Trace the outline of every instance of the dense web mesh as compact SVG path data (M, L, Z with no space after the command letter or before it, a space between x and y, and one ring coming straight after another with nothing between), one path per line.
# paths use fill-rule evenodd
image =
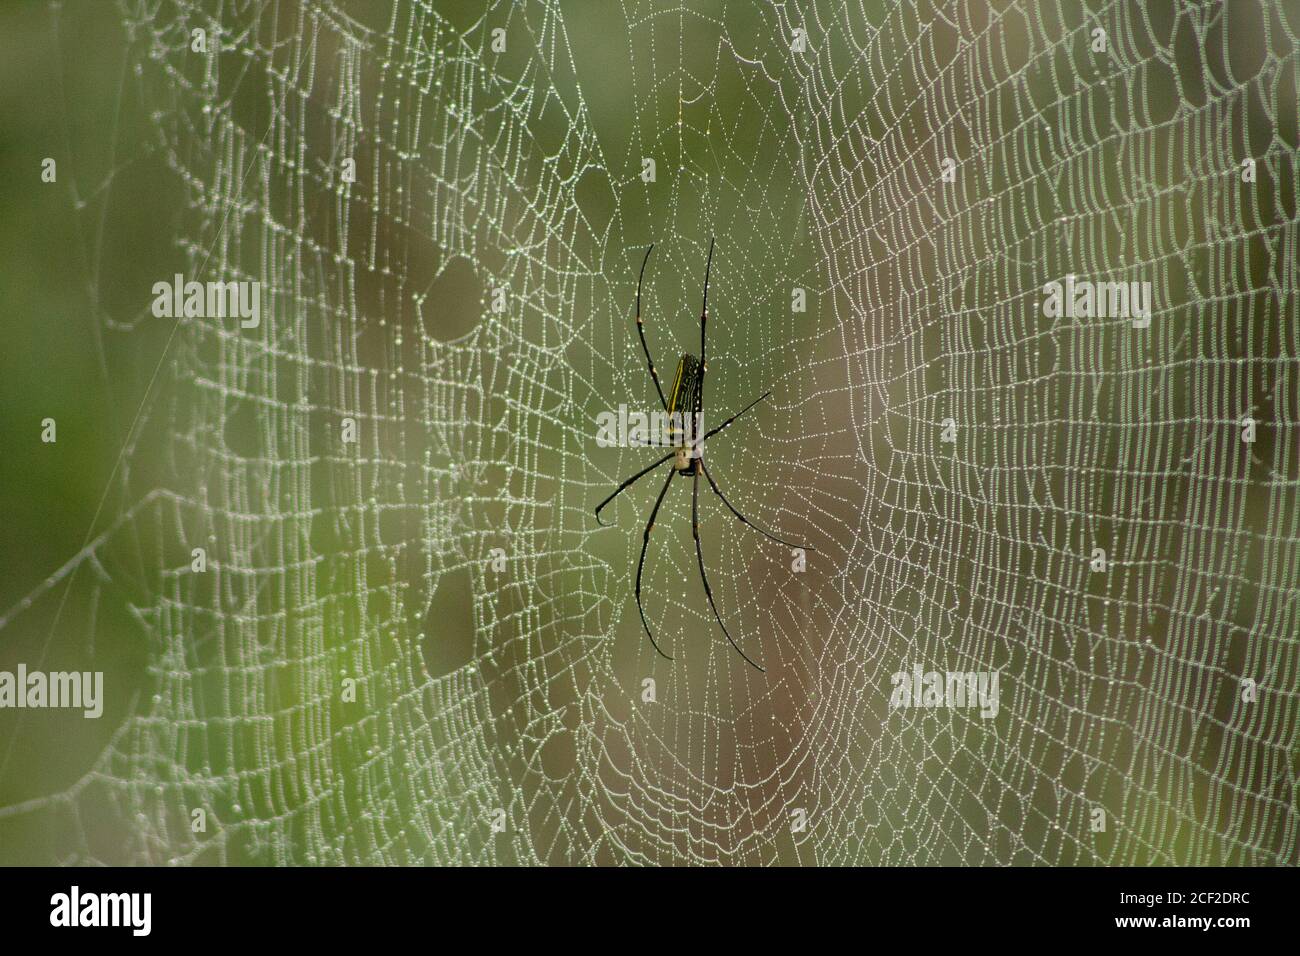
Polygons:
M52 857L115 862L932 863L1296 863L1300 673L1300 436L1296 95L1300 9L1293 3L930 3L492 4L468 14L431 3L167 2L120 5L154 139L188 197L177 234L192 278L261 280L267 292L259 329L220 319L179 319L139 430L162 466L118 472L121 506L32 602L75 588L133 607L148 650L139 703L81 782L2 813L54 832ZM731 651L712 617L695 563L689 481L673 481L651 540L643 592L647 620L674 663L659 658L642 631L632 588L646 519L666 472L645 478L610 507L615 529L597 528L593 507L655 453L595 444L600 412L655 407L632 316L638 266L652 241L643 315L660 370L697 348L704 259L714 235L706 426L772 388L774 397L708 443L709 468L736 507L776 534L811 545L803 572L794 554L741 526L703 485L699 532L721 616L764 674ZM890 709L891 674L922 670L1000 672L1001 710ZM1152 284L1152 318L1045 316L1044 284L1067 277ZM110 549L124 537L144 576L123 587ZM64 619L59 640L89 639L95 621ZM192 51L193 29L220 36L205 54ZM189 553L201 545L211 566L193 574Z

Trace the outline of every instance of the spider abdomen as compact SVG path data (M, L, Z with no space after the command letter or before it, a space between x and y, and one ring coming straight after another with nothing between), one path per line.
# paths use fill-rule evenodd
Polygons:
M668 413L693 413L700 393L701 368L698 358L688 353L683 354L678 364L674 382L668 400Z
M679 450L674 467L686 474L694 474L694 463L699 456L699 411L703 370L700 360L688 353L681 356L667 403L670 443Z

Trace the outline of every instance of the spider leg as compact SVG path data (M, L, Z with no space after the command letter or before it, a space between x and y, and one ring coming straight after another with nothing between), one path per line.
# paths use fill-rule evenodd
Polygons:
M641 312L641 292L644 273L653 245L651 244L644 257L638 281L636 308L636 324L651 376L664 409L667 410L667 404L656 369L647 344Z
M693 457L699 457L702 452L703 439L698 436L703 418L703 385L707 369L706 335L708 314L707 297L715 239L711 237L706 266L700 324L701 334L700 366L693 410L693 417L689 433L691 437L689 442Z
M711 270L711 263L714 247L714 238L711 237L710 246L706 266L706 272L704 284L701 320L700 382L696 397L694 412L698 414L702 411L703 401L702 397L704 376L707 370L706 339L706 330L708 313L707 308L707 295Z
M644 565L651 531L663 500L676 472L670 471L668 478L660 492L646 526L643 539L643 545L637 569L635 590L636 600L645 631L656 651L670 661L674 659L665 653L658 645L648 625L641 600L641 587Z
M722 424L707 432L700 441L702 443L723 430L758 404L769 397L772 393L770 390L727 419Z
M609 526L600 520L600 512L620 494L638 480L674 457L675 451L670 453L621 483L615 491L597 506L595 513L597 522L602 526Z
M708 471L701 458L699 464L714 492L740 522L752 528L769 539L784 546L794 548L802 548L810 551L815 550L811 545L797 544L786 541L770 533L749 520L734 507L724 496L716 482Z
M747 656L731 636L723 623L717 608L706 574L700 537L698 530L698 482L699 474L697 470L693 480L692 503L692 528L697 554L699 568L706 595L718 622L729 642L745 661L763 673L764 669Z

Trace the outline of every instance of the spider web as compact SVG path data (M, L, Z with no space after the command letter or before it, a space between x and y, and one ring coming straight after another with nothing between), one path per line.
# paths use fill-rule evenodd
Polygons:
M86 549L24 602L57 601L65 588L133 607L148 655L138 704L88 774L71 788L2 811L53 836L52 857L120 863L1296 863L1300 542L1296 172L1299 9L1294 3L934 3L490 4L467 15L430 4L163 2L120 5L154 139L188 198L176 237L193 279L259 279L267 290L261 328L215 319L178 320L128 458L165 464L119 471L113 508ZM660 371L696 349L705 253L714 235L706 428L771 388L773 397L708 444L710 469L737 508L779 536L809 543L807 563L742 526L701 488L700 540L722 619L766 673L749 668L723 640L698 579L687 481L672 482L647 558L643 606L670 664L644 638L632 590L643 531L663 470L621 495L601 530L592 509L654 452L595 446L597 415L656 401L632 323L637 267L652 241L643 315ZM1044 316L1043 286L1066 276L1153 284L1152 322ZM960 709L890 709L891 674L924 670L1000 673L998 717ZM64 618L61 633L92 638L94 619ZM220 37L206 54L190 50L196 27ZM192 574L188 554L202 544L211 567Z

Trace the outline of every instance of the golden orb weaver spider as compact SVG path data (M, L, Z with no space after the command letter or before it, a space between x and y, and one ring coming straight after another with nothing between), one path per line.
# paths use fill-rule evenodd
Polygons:
M644 629L656 651L666 659L673 660L657 643L647 621L641 598L642 579L651 531L668 490L675 477L692 478L692 529L701 581L716 620L733 649L750 665L764 673L763 668L748 656L731 636L721 618L706 573L698 525L699 476L703 473L714 493L740 522L780 545L815 550L810 546L788 542L755 525L730 503L705 465L703 454L703 444L771 395L770 390L697 439L699 421L703 413L703 386L706 371L707 297L714 243L711 238L706 268L701 317L701 353L698 359L688 353L680 358L671 392L665 397L646 339L641 311L641 294L644 275L653 244L647 249L639 275L636 302L636 325L651 377L668 420L682 422L689 408L694 426L690 431L682 427L675 432L682 439L669 453L624 481L595 510L596 521L602 525L600 514L616 497L640 479L673 459L673 465L646 523L636 576L635 595ZM671 425L668 433L675 434Z

